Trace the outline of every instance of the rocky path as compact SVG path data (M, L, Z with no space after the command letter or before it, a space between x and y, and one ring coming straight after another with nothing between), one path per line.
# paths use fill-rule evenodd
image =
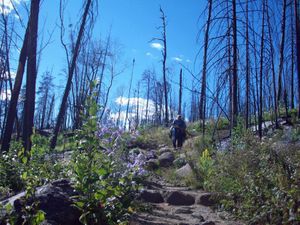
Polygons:
M140 195L140 199L143 205L147 206L147 210L135 213L130 221L130 225L242 225L243 223L230 220L228 214L224 212L216 212L212 207L215 203L212 198L212 194L199 190L194 190L188 187L177 186L169 184L161 177L155 175L150 177L150 181L146 181L144 189ZM157 159L150 159L151 164L152 166L154 162L163 167L172 166L173 162L178 159L172 151L167 148L164 148L157 151ZM182 183L179 179L184 179L184 175L191 170L188 164L186 164L174 172L182 176L177 178L179 182L175 181L174 183Z
M132 225L242 225L243 223L235 222L237 221L228 220L228 215L225 213L220 213L216 212L210 207L214 205L214 201L210 199L212 194L197 190L192 190L186 187L179 187L164 185L155 185L148 186L141 194L141 200L150 206L148 211L136 213L133 217L130 223Z

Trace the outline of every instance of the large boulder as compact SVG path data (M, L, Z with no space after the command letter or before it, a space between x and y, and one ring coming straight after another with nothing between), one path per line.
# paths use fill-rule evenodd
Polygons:
M39 209L45 212L45 217L46 221L42 224L54 225L58 224L71 225L80 225L79 218L81 214L79 210L73 205L74 203L72 199L73 196L77 195L70 183L70 181L66 179L61 179L41 187L37 189L35 199L31 199L26 202L24 197L25 193L24 192L10 198L2 202L3 205L9 203L14 206L14 209L17 215L21 215L22 208L26 206L24 205L30 204L34 201L39 203L38 205ZM17 225L22 223L21 219L18 220Z
M162 196L159 192L150 190L145 190L143 191L142 191L140 196L143 201L151 203L160 203L164 202L164 200Z
M171 205L184 205L188 206L189 205L193 205L195 202L195 197L189 194L178 191L173 191L175 192L172 192L167 196L166 201L168 203Z
M171 152L167 152L163 153L163 154L159 156L158 161L159 159L159 163L161 167L166 167L171 166L175 158L173 153Z
M193 171L190 165L188 163L182 167L181 168L176 170L175 172L176 176L180 178L184 178L188 177L193 176Z

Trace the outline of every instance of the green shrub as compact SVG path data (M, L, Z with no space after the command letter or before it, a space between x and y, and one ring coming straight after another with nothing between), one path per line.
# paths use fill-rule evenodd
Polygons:
M230 152L220 152L216 154L214 165L214 169L208 178L206 187L208 190L217 192L224 196L220 203L224 208L233 212L238 216L248 221L252 224L298 224L300 220L300 213L298 203L300 196L300 186L299 182L300 176L300 168L299 166L300 154L296 147L292 145L284 149L275 149L270 147L272 143L267 142L263 143L249 133L245 133L236 143Z

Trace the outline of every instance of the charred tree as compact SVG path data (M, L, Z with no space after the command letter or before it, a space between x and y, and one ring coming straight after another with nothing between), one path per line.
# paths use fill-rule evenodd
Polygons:
M93 0L87 0L83 14L81 23L77 38L72 57L72 60L70 65L68 69L68 78L63 97L60 107L55 126L53 135L51 139L50 148L53 149L55 148L57 140L57 138L61 125L63 124L64 118L66 111L67 102L69 94L71 88L72 80L77 61L78 53L79 55L79 50L81 45L81 41L84 35L84 29L85 27L88 14L92 1Z
M211 21L212 9L212 0L209 0L208 3L208 18L207 18L205 34L204 41L204 53L203 57L202 76L202 82L201 87L199 108L200 112L200 120L202 120L202 130L203 136L205 133L205 121L206 117L205 113L206 109L206 89L207 69L207 55L209 38L209 34Z

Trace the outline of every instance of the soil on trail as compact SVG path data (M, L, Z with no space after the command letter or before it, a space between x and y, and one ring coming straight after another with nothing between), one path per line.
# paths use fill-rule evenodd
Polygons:
M215 204L215 203L212 197L213 194L200 190L195 190L185 186L178 186L183 183L180 177L175 181L176 185L173 185L165 181L163 177L159 176L154 173L150 173L152 174L144 183L144 188L139 199L147 210L136 212L131 219L130 225L242 225L245 223L234 221L227 212L218 212L212 208ZM177 157L173 149L165 147L156 151L159 163L163 162L169 154L169 160L174 161ZM172 166L172 164L167 164L164 166ZM171 158L172 153L175 157ZM149 159L153 161L155 159Z
M212 194L199 190L192 190L187 187L178 187L165 184L161 185L153 182L149 183L141 195L141 199L149 205L149 210L145 212L139 212L134 215L130 223L132 225L243 225L243 223L234 221L229 219L229 215L227 213L214 211L211 207L214 203L209 198Z

